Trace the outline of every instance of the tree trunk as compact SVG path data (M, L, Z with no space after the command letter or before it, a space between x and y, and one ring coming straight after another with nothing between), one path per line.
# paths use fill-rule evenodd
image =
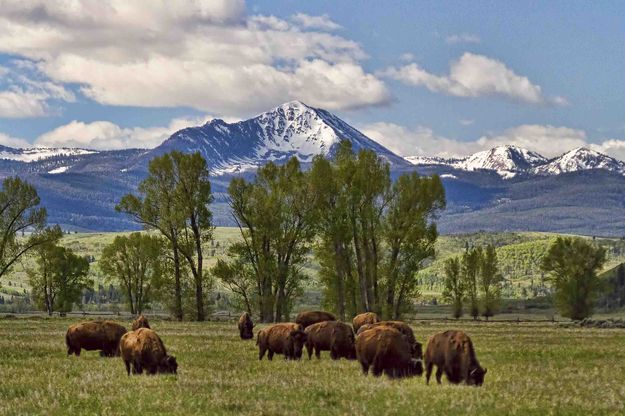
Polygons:
M181 278L180 260L179 251L178 247L177 240L173 240L172 243L173 249L174 271L175 283L174 281L175 289L175 299L174 312L175 316L178 321L182 321L183 319L182 299Z
M360 240L357 229L356 220L355 218L352 218L352 227L354 246L356 257L356 263L359 283L360 295L360 308L359 312L365 312L369 311L369 306L367 294L367 280L363 269L361 248L360 244Z
M201 242L201 233L196 221L195 217L191 214L191 227L193 232L196 252L197 260L197 268L194 277L195 277L196 293L197 321L204 321L205 319L203 291L203 256Z
M342 244L336 240L334 244L335 252L335 263L337 283L337 312L341 321L345 321L345 290L344 286L345 274L345 266L344 268L345 259L343 255Z

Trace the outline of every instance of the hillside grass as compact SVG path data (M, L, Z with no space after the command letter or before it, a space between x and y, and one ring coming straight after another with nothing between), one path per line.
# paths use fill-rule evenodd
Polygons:
M127 376L121 358L102 358L95 352L85 352L79 357L67 357L64 342L65 330L75 319L0 319L0 372L4 376L0 386L0 413L7 415L125 414L244 415L498 415L510 414L521 415L612 415L625 413L625 333L621 330L591 329L566 329L546 324L461 323L472 338L481 364L489 369L482 388L433 383L427 386L423 377L394 381L362 375L357 361L332 362L324 352L321 360L286 362L277 355L272 362L258 360L255 342L239 340L234 323L185 323L154 321L151 325L161 336L170 353L176 356L179 364L179 376ZM427 337L449 327L439 324L413 324L417 339L424 342Z

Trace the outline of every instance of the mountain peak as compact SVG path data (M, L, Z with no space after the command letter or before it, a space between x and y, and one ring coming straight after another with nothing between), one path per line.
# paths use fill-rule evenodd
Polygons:
M548 163L536 168L534 173L541 174L557 174L569 172L574 172L584 170L603 169L621 173L625 173L625 163L616 159L594 150L584 147L578 147L567 152L558 157L553 159Z
M547 162L545 158L539 154L517 146L511 145L502 145L487 150L476 153L455 163L455 167L462 169L471 171L482 170L491 170L495 171L504 177L511 177L518 173L534 167L542 163Z

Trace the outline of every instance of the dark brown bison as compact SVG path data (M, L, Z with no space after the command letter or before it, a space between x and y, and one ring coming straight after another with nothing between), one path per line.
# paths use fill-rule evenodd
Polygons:
M356 359L355 346L355 338L353 330L349 325L339 321L326 321L310 325L305 330L307 335L306 346L309 359L310 359L314 350L316 358L320 358L320 351L330 351L330 355L332 359L337 360L341 358L352 359Z
M356 338L356 353L364 374L368 374L370 367L372 367L372 374L377 377L384 373L391 378L397 378L410 377L423 374L423 369L422 360L413 357L413 348L406 336L396 329L388 326L378 326L362 332Z
M148 321L146 317L142 314L141 314L133 321L132 326L132 330L134 331L140 328L146 328L150 329L150 326Z
M301 325L294 323L279 323L268 327L264 328L258 332L257 339L257 344L259 348L259 359L261 361L267 351L268 360L272 360L274 354L283 354L286 359L290 359L299 360L302 355L303 345L305 344L307 335L302 329Z
M140 328L134 331L126 333L121 339L120 344L120 353L125 364L128 375L130 375L131 371L135 374L142 374L144 369L150 374L163 373L177 373L177 363L175 357L168 355L164 345L159 336L153 330L146 328Z
M445 373L446 377L450 383L458 384L464 382L469 385L482 386L487 369L481 367L477 360L471 339L462 331L456 331L450 330L434 335L429 339L425 355L426 377L426 382L428 384L434 364L437 366L436 379L440 385L442 373Z
M365 312L355 316L352 321L353 330L356 334L360 327L367 324L373 324L381 321L380 320L377 314L373 312Z
M301 312L297 315L295 322L301 325L305 329L306 327L319 322L328 321L336 321L336 317L332 314L328 312L322 311L307 311Z
M405 335L412 347L413 353L413 357L416 359L422 359L423 357L422 344L417 341L415 337L412 329L407 323L400 321L381 321L376 323L363 325L359 328L358 333L359 334L366 330L377 327L381 326L385 326L395 328L400 332Z
M68 329L66 335L66 343L68 350L68 355L74 354L79 357L81 349L88 350L101 350L101 356L109 357L118 355L119 349L119 342L123 335L127 332L126 328L116 323L109 321L90 321L72 325Z
M253 323L250 316L248 312L244 312L240 317L238 323L238 327L240 334L240 338L244 340L253 339Z

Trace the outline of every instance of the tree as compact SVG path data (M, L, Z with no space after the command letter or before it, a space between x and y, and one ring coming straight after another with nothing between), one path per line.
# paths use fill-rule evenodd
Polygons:
M244 256L235 254L231 252L231 256L235 259L230 263L220 258L211 270L212 275L216 276L237 298L235 303L240 303L247 312L251 315L253 314L255 297L254 293L255 285L255 277L253 269L248 263L243 261ZM239 245L233 248L237 249L243 248Z
M45 243L38 245L36 251L36 268L28 270L29 279L32 290L33 298L39 307L46 310L50 316L56 311L67 312L71 311L73 304L80 302L83 289L90 287L94 284L87 277L89 270L89 264L87 259L76 255L69 249L59 246L49 240ZM56 234L60 229L55 228L44 231L48 238L60 238L60 234Z
M45 227L47 215L45 208L38 207L40 199L34 187L15 176L4 179L0 193L0 277L6 275L17 261L29 251L40 245L44 244L49 241L41 237L41 233ZM31 231L30 236L24 237L25 231ZM19 233L23 237L18 237Z
M426 177L421 177L414 171L410 174L401 175L392 186L391 196L383 220L384 236L388 253L385 270L386 304L383 312L386 317L394 319L400 319L401 311L407 299L416 295L417 284L416 273L421 267L425 260L434 256L434 245L438 236L436 225L432 220L440 210L445 207L445 195L443 186L438 176Z
M496 250L493 245L488 245L483 252L480 267L480 277L479 282L480 286L481 298L482 316L488 318L494 315L498 309L501 298L501 285L503 278L498 269L498 263Z
M175 151L153 159L149 165L149 175L139 186L140 197L130 194L123 197L116 209L129 215L147 229L156 229L169 241L174 271L174 312L178 320L183 320L182 291L183 267L181 263L185 260L194 280L196 311L196 319L200 321L205 319L204 301L206 280L203 271L202 243L212 238L212 213L207 206L213 201L206 162L199 153L189 154Z
M469 304L469 311L471 316L476 320L479 315L478 277L482 260L482 251L481 247L474 247L465 252L462 257L462 269L463 282L466 298Z
M308 175L301 171L300 165L296 158L291 158L284 166L278 166L271 162L259 169L253 182L249 182L242 178L236 178L231 181L228 191L233 216L240 230L243 242L235 244L231 252L236 258L251 265L256 285L256 293L262 322L284 321L288 318L293 297L301 291L301 282L305 277L301 272L301 266L306 259L314 233L312 217L315 195L310 191Z
M445 272L444 289L442 295L445 300L446 301L452 304L453 310L453 316L457 319L461 317L463 313L463 302L465 295L464 284L461 272L461 263L460 258L456 257L445 260L444 267Z
M133 233L128 236L117 236L112 243L104 248L99 264L100 268L103 272L117 281L125 294L131 314L141 314L150 301L152 286L163 272L164 252L164 246L162 240L158 237L140 233Z
M555 305L563 316L578 320L591 316L593 312L595 301L601 286L597 273L602 267L606 259L606 253L604 248L595 246L590 242L580 238L558 237L549 249L542 262L541 268L549 274L549 279L555 291L554 296Z

